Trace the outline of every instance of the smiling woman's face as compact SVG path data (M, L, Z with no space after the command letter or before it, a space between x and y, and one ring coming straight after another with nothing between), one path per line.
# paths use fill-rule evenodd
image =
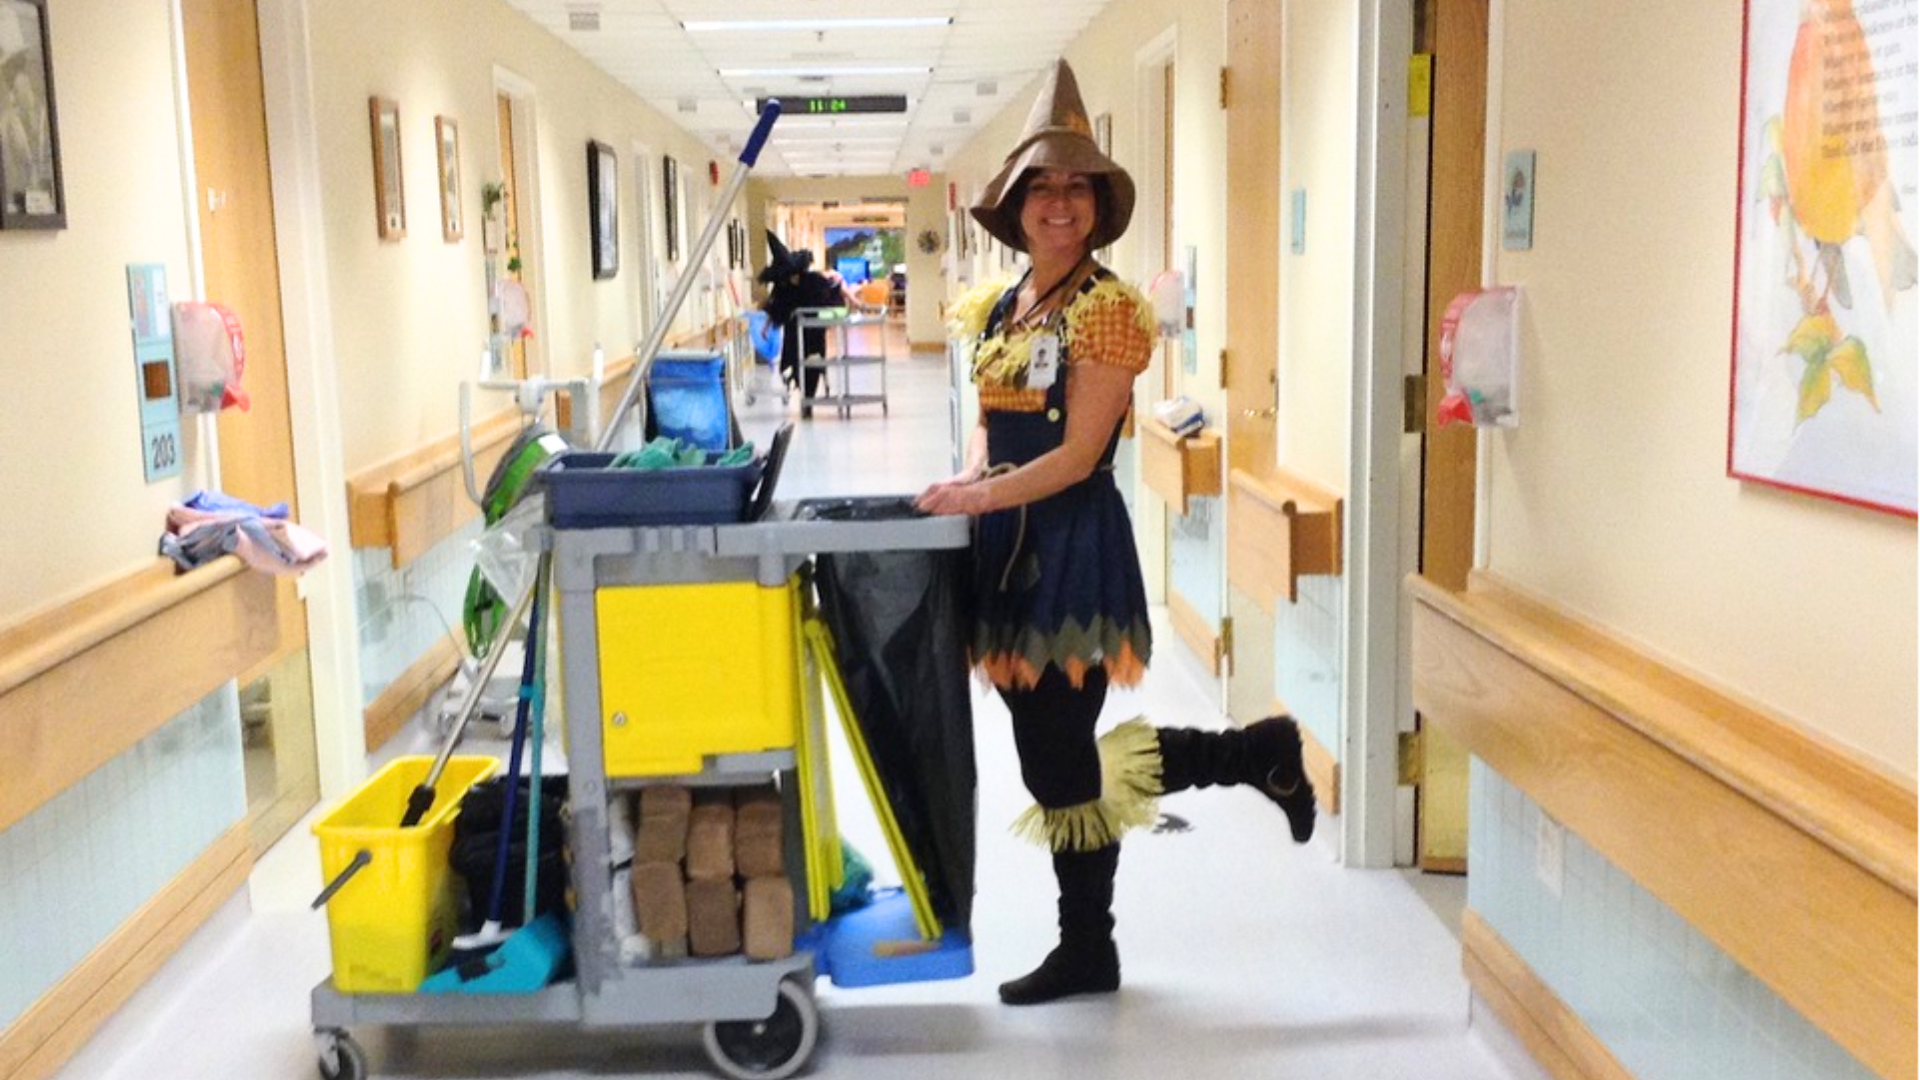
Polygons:
M1098 202L1092 178L1088 174L1045 168L1035 173L1027 183L1020 213L1020 225L1030 253L1043 259L1048 256L1078 258L1086 253L1088 242L1097 222Z

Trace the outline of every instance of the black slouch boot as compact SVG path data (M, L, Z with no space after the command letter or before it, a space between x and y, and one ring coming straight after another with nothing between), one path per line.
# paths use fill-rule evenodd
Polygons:
M1313 835L1316 813L1313 787L1304 772L1300 735L1296 722L1289 716L1275 716L1240 729L1214 731L1184 728L1157 729L1162 766L1161 783L1165 795L1189 788L1241 784L1253 787L1285 812L1294 841L1304 844Z
M1035 1005L1074 995L1112 993L1118 990L1120 978L1117 950L1112 937L1114 922L1111 911L1119 850L1117 842L1091 851L1058 851L1052 857L1060 892L1059 909L1060 943L1033 972L999 986L1000 999L1007 1005Z

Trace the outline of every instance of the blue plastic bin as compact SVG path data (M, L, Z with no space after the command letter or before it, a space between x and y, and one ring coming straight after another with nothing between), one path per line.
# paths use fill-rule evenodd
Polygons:
M616 454L573 451L557 457L541 468L540 474L547 489L547 519L558 529L582 529L687 524L737 523L743 520L750 497L762 474L764 458L738 466L712 466L650 470L608 467ZM709 462L720 456L709 452Z
M731 429L725 380L725 359L717 353L668 353L657 355L648 375L651 428L658 435L679 438L709 451L723 451L729 448Z

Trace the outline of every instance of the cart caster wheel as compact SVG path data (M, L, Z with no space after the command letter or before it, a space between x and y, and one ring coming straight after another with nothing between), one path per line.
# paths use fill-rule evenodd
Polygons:
M365 1052L351 1036L340 1030L318 1032L316 1037L319 1044L318 1071L323 1080L367 1080L371 1072Z
M806 1063L818 1039L819 1011L811 994L791 980L783 980L779 985L774 1013L766 1019L754 1021L715 1021L705 1026L703 1040L710 1059L720 1072L734 1080L782 1080L793 1075Z

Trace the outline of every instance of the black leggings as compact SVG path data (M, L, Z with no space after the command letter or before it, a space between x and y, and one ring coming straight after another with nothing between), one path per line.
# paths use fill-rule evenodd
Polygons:
M999 689L999 694L1012 713L1012 726L1024 783L1041 808L1062 809L1092 802L1100 797L1102 773L1094 731L1107 694L1108 680L1104 667L1094 666L1086 672L1081 688L1074 688L1061 670L1050 665L1032 689Z

